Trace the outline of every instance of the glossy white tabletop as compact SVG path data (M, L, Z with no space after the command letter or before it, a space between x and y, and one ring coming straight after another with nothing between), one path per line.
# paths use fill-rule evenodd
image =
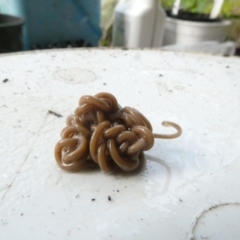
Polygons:
M189 239L240 239L240 59L196 54L189 54L148 50L70 50L39 51L6 55L0 55L0 221L0 239L10 240L15 239L34 240L41 239L123 239L127 240L154 239L184 240ZM169 133L175 130L162 127L161 122L165 120L174 121L182 127L183 133L180 138L172 140L156 140L153 148L147 152L147 167L142 173L135 175L106 175L99 171L69 173L59 169L55 162L53 151L61 130L65 125L65 118L76 109L81 95L93 95L102 91L114 94L121 106L131 106L142 112L151 122L155 132ZM48 110L58 112L63 118L48 114Z

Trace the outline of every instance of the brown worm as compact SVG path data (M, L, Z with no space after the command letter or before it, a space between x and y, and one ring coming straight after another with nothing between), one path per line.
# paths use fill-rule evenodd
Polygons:
M80 98L79 105L73 114L66 119L66 126L61 133L61 140L56 144L54 153L56 161L61 168L68 171L76 171L85 166L99 166L102 171L106 173L113 172L117 168L127 172L135 171L145 165L146 160L143 151L151 149L154 144L154 138L171 139L179 137L183 130L176 123L165 121L161 125L175 128L177 132L173 134L158 134L152 133L152 126L148 119L136 109L128 107L122 108L118 103L116 98L112 94L103 92L92 96L87 95Z

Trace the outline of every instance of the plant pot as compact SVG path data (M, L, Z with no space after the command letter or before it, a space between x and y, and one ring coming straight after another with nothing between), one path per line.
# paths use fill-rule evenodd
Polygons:
M0 14L0 53L4 53L20 51L23 49L22 38L22 25L24 24L24 20L21 18L13 16L8 15Z
M168 16L166 20L164 36L163 45L182 44L186 45L189 44L194 44L199 43L205 41L213 41L224 42L227 36L228 31L231 24L231 20L222 20L218 19L212 20L203 16L203 15L199 18L192 18L192 20L185 20L187 19L191 19L191 15L187 16L181 15L183 16L177 17Z

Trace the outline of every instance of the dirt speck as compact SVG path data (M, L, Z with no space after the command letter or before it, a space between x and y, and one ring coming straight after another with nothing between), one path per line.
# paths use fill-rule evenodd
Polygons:
M55 112L51 110L48 110L48 113L54 115L59 118L64 116L62 116L62 115Z

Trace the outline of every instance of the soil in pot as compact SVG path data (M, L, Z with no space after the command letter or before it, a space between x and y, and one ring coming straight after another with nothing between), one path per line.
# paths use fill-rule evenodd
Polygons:
M219 18L214 19L210 19L209 15L204 14L200 13L191 13L186 11L180 10L178 14L179 15L172 15L171 11L169 10L166 11L167 16L173 18L181 20L191 21L198 22L218 22L222 20Z
M11 52L20 51L23 49L22 38L22 25L24 24L24 20L21 18L13 16L8 15L0 14L0 53L6 53Z

